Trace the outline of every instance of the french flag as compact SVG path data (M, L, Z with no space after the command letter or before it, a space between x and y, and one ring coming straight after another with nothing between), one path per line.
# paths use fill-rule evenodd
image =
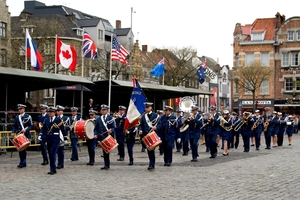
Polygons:
M125 120L124 126L124 130L127 130L139 123L139 119L144 112L145 110L144 103L147 102L147 99L142 90L136 78L133 79L133 88L132 93L129 104L127 112L127 116Z
M28 29L26 29L26 56L31 59L31 65L35 70L36 71L40 71L42 69L42 65L43 59L41 55L37 49L36 46L33 41L30 35L29 34Z

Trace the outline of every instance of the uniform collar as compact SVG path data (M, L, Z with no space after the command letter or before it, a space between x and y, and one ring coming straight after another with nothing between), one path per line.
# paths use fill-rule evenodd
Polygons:
M152 115L152 111L151 111L147 113L150 115L151 113Z

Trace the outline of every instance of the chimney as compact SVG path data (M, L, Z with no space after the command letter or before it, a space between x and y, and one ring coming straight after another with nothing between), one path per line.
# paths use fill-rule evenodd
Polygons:
M142 52L147 52L147 45L142 45Z
M121 20L116 20L116 29L121 29Z
M276 18L276 28L280 27L282 23L282 17L278 11L275 16ZM285 17L284 16L284 18L285 18Z
M285 21L285 17L286 19L285 15L282 15L281 18L281 23L282 25Z

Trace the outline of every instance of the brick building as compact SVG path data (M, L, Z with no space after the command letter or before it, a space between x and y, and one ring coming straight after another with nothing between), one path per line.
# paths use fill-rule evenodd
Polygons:
M6 0L0 0L0 67L5 67L9 66L10 63L8 58L10 57L11 51L11 46L10 37L11 33L10 12L8 11L8 7L6 4Z

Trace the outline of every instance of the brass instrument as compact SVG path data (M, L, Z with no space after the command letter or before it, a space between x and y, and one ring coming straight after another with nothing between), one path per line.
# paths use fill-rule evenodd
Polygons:
M224 123L228 123L228 121L222 116L219 117L221 122L220 125L223 129L227 131L231 131L232 130L232 126L225 127L224 124Z
M185 131L189 128L189 124L185 124L185 122L180 128L180 132L184 132ZM195 119L194 118L194 116L191 112L191 115L190 113L188 117L185 117L184 115L185 120L188 121Z
M252 113L250 113L247 117L243 119L235 126L234 131L238 132L241 127L246 123L248 122L248 118L251 117L252 117Z
M118 112L114 112L116 113L113 113L113 118L118 118L122 115Z
M266 119L266 122L264 124L264 132L266 132L269 125L269 123L270 119Z
M204 124L203 125L200 129L201 130L202 129L210 123L212 118L212 116L209 112L209 116L207 122Z
M192 108L193 105L195 105L195 100L192 98L188 96L186 97L184 97L180 100L179 105L179 109L185 113L190 113ZM189 128L189 124L183 124L180 129L180 132L184 132L185 131ZM185 119L189 121L193 119L194 119L194 115L193 114L189 114L189 116L188 117L184 117Z
M259 116L253 125L251 129L253 132L254 128L255 130L258 124L259 120L259 118L260 118Z

